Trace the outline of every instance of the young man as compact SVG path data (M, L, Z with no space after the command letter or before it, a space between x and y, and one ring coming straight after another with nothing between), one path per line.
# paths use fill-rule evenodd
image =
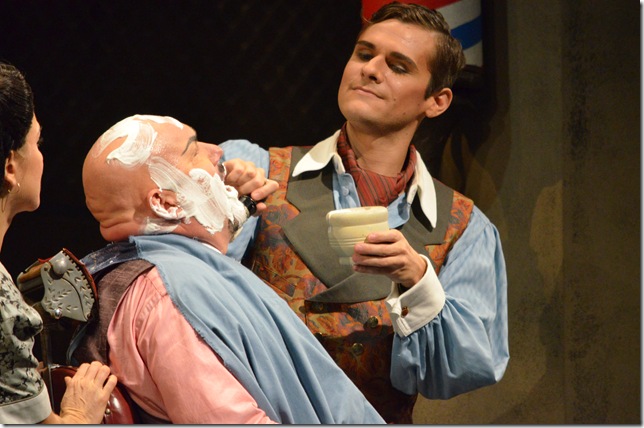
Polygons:
M242 259L288 303L375 407L387 422L410 423L418 392L429 398L443 399L500 381L508 361L506 272L498 231L470 200L433 179L410 141L423 118L438 116L448 108L452 99L451 86L465 63L461 46L451 35L441 14L418 5L393 3L383 6L363 28L342 76L337 101L347 123L331 137L310 148L296 147L264 149L243 140L231 140L221 145L227 159L241 157L269 170L269 177L281 185L265 202L269 206L253 229L248 223L239 238L231 244L229 255ZM388 206L390 231L370 234L364 243L355 244L352 268L340 266L328 242L325 215L329 210L370 205Z
M119 122L101 136L87 155L83 169L83 183L88 207L99 223L102 236L112 244L85 257L82 261L98 282L100 316L73 354L80 360L96 359L108 362L142 412L144 421L194 424L292 423L297 424L334 423L364 424L385 422L285 303L244 266L224 255L230 240L249 215L234 188L224 182L240 185L257 180L255 198L276 189L275 182L265 183L263 173L248 169L247 173L228 177L220 161L222 151L216 146L198 141L195 130L170 117L136 115ZM239 164L227 163L237 172L244 170Z

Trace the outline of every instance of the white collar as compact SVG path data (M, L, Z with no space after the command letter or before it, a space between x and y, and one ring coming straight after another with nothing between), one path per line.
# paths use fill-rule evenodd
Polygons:
M292 176L295 177L304 172L320 170L326 166L331 159L334 159L335 168L338 173L344 173L345 171L342 161L337 151L337 140L341 130L338 130L330 137L318 143L306 153L294 168Z
M342 161L337 151L337 141L340 131L339 129L330 137L318 143L302 157L293 170L293 178L305 172L321 170L333 159L336 172L341 175L345 170ZM422 209L432 226L436 228L437 215L436 193L432 177L426 167L419 154L417 152L417 161L415 167L415 171L407 197L407 202L411 204L417 192L418 193Z

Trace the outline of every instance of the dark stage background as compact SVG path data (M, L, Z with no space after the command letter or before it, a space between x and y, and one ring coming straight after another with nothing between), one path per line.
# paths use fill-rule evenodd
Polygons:
M85 207L81 181L81 169L86 152L100 134L118 120L136 113L170 115L194 127L202 141L218 143L229 138L245 138L264 146L312 144L329 135L341 125L342 118L337 107L337 86L360 25L361 0L287 1L249 1L229 0L207 1L69 1L3 0L0 4L0 59L11 62L24 72L35 93L36 113L43 128L45 166L40 209L33 213L23 213L15 218L3 245L1 260L14 277L37 258L51 256L64 246L80 257L104 245L96 223Z

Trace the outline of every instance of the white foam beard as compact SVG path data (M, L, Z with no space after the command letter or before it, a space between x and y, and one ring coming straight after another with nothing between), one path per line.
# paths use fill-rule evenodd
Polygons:
M189 224L191 217L196 220L211 234L221 231L228 220L228 226L232 237L248 218L248 212L244 205L237 199L238 193L234 188L226 185L218 175L212 176L205 170L198 168L190 170L188 175L179 170L164 159L159 157L153 157L150 162L149 167L152 180L162 189L173 190L177 195L177 201L180 209L173 213L176 222L181 221ZM162 227L159 231L167 231L167 227ZM153 228L147 228L151 233Z
M206 198L201 204L195 204L195 219L201 223L211 234L223 229L224 218L229 220L228 224L231 232L232 237L248 218L248 212L245 206L238 199L238 192L231 186L225 185L221 178L217 175L212 176L202 169L194 169L189 172L190 177L200 186L202 191ZM185 202L189 205L191 202Z

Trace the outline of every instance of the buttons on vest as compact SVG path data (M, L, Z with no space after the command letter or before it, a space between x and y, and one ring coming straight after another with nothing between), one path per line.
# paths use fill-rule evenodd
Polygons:
M379 320L377 317L373 316L369 317L365 324L366 327L372 329L376 328L379 324Z
M403 318L407 316L409 313L409 308L406 306L405 306L402 308L401 315Z
M364 345L360 343L354 343L351 347L351 352L354 356L358 356L361 355L364 351Z

